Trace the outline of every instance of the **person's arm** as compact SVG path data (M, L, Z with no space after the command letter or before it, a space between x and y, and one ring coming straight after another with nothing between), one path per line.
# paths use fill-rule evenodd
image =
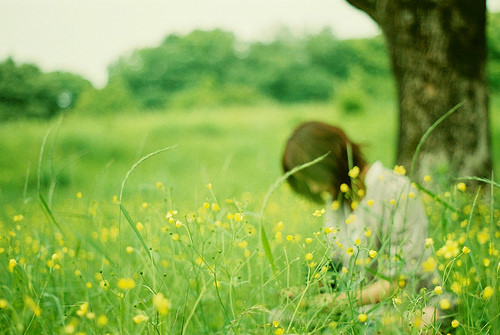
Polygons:
M355 296L353 297L359 305L363 305L377 303L381 301L389 296L396 290L397 286L397 282L389 282L385 280L379 280L364 287L361 291L354 292ZM339 294L338 299L347 299L347 293L343 292Z

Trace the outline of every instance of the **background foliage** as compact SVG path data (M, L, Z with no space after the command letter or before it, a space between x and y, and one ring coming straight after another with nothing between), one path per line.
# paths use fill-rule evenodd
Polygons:
M42 73L35 64L17 64L10 58L0 63L0 120L24 117L49 118L67 109L73 109L78 113L98 114L152 109L193 108L204 106L249 105L272 101L280 103L328 102L333 101L343 111L349 113L363 112L368 105L383 99L394 99L396 94L384 41L381 36L366 39L340 40L328 29L316 34L297 37L283 28L272 41L240 42L232 33L220 30L206 31L195 31L183 36L169 34L159 46L135 50L130 55L124 55L109 66L109 81L104 89L95 89L82 77L66 73ZM492 95L500 93L500 13L489 14L488 29L488 74Z

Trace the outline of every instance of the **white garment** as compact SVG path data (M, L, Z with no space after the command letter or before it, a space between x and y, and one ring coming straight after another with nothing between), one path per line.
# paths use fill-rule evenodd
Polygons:
M421 263L425 253L425 240L428 235L428 219L417 195L417 191L412 187L409 178L397 174L386 168L379 162L375 162L368 170L364 181L366 189L364 197L353 211L345 204L336 210L329 208L325 226L333 228L334 232L328 234L332 245L332 259L342 263L344 267L356 266L356 270L371 278L371 274L365 272L367 267L387 277L397 278L401 275L421 277L422 271ZM368 250L374 250L378 253L375 259L369 258ZM355 254L348 255L347 249L351 247ZM354 245L357 239L362 243L358 246ZM355 256L358 261L357 265L353 265Z

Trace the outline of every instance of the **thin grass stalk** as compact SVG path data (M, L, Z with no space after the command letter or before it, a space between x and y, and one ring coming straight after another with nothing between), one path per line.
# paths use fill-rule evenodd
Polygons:
M177 146L173 145L175 146L163 148L155 151L143 157L133 164L126 174L123 180L122 180L119 197L119 206L121 213L123 213L125 217L129 223L135 234L141 243L151 261L152 261L154 266L156 266L154 260L148 247L145 241L140 233L137 229L133 220L125 208L122 203L123 193L126 183L132 172L141 164L146 160L160 153L161 153L169 150ZM121 220L119 220L119 225L120 237L121 235ZM120 239L120 251L121 249L121 237Z
M259 216L259 224L260 238L265 252L268 260L274 273L277 271L272 253L268 239L262 222L264 216L264 212L270 197L279 185L284 182L287 178L301 170L311 166L319 162L325 158L329 153L329 152L309 162L303 164L294 168L286 173L282 176L277 179L271 186L265 196L261 209Z
M434 130L436 128L447 118L457 110L464 104L464 102L460 102L443 115L437 120L434 122L432 126L428 128L421 138L418 144L414 154L412 160L410 171L410 179L413 179L414 169L418 155L424 143L427 138Z

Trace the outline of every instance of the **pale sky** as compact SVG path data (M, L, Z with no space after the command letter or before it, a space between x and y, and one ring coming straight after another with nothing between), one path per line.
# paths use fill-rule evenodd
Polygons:
M379 30L368 16L352 7L344 0L140 0L0 0L0 62L10 56L17 62L33 62L45 71L68 71L82 75L98 87L104 86L107 79L107 67L120 56L142 47L152 47L158 45L167 34L176 33L184 34L196 29L209 29L220 28L234 32L240 40L270 39L280 26L287 26L297 33L306 32L315 33L326 27L331 27L338 38L366 37L378 34ZM489 9L495 11L500 10L500 0L488 0Z

